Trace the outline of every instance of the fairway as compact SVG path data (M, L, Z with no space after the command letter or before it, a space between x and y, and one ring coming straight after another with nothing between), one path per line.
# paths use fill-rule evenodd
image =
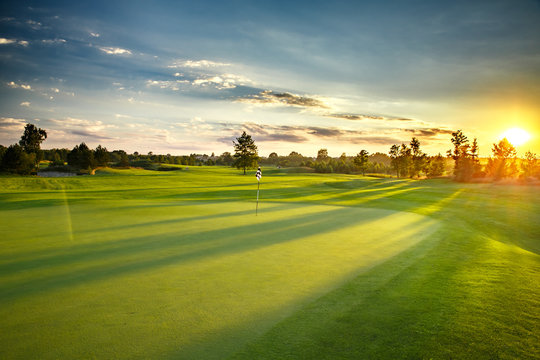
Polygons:
M2 242L0 253L0 357L4 359L142 358L220 359L225 358L448 358L539 358L540 268L539 198L537 187L498 187L488 185L457 185L444 180L419 181L363 178L359 176L300 174L268 169L264 172L258 216L255 212L256 179L228 168L194 168L166 173L137 170L104 170L95 176L57 179L1 177L0 207Z

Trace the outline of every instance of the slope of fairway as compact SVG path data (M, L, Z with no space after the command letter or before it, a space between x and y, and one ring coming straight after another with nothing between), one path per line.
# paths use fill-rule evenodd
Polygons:
M139 170L103 170L97 176L55 179L3 177L0 198L1 233L0 268L0 358L180 358L184 359L259 358L539 358L538 337L540 321L539 193L535 187L494 187L486 185L460 185L445 181L419 181L363 178L345 175L296 174L274 170L264 171L258 217L255 213L256 182L232 169L191 167L188 171L162 173Z

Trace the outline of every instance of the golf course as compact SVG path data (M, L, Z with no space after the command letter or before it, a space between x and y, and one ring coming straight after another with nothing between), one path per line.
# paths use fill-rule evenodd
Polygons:
M153 171L138 169L100 169L95 175L58 178L0 176L0 359L540 359L540 188L533 185L456 183L449 179L416 180L355 175L306 173L293 169L262 168L258 206L255 169L245 176L237 169L215 166L178 167L178 171Z

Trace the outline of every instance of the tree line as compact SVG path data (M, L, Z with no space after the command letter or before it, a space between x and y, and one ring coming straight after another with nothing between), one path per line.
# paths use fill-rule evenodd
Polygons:
M0 171L7 173L29 174L37 172L40 161L44 160L48 161L48 170L65 171L81 173L92 173L96 168L108 166L125 168L136 167L153 170L178 170L177 166L167 165L206 166L233 166L243 170L255 168L259 165L282 167L302 167L312 171L321 173L374 174L393 175L404 178L436 177L453 175L456 181L470 181L476 178L489 178L499 179L507 177L540 177L540 164L536 155L529 151L523 159L518 159L516 150L506 138L493 145L492 151L493 155L483 165L480 160L477 138L471 142L461 130L452 133L451 142L453 146L445 155L430 156L422 151L420 141L414 136L409 143L395 144L390 147L388 154L378 152L371 154L362 148L357 155L348 156L344 153L338 158L329 157L327 149L320 149L315 158L305 156L295 151L286 156L280 156L273 151L268 157L259 157L257 146L251 136L244 131L233 143L234 153L225 152L220 155L193 154L179 156L154 154L150 152L146 154L128 154L123 150L109 151L100 145L91 150L84 142L71 149L59 149L41 150L40 145L47 137L46 131L28 123L19 142L8 147L0 145Z

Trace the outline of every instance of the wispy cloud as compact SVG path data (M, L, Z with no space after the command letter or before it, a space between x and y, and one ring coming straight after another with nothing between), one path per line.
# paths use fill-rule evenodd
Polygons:
M43 26L41 22L36 21L32 20L27 20L26 23L28 25L34 30L40 30L42 27Z
M193 80L192 84L199 86L205 86L209 85L214 86L218 89L231 89L235 88L239 85L244 85L252 82L247 78L242 76L231 74L223 74L215 76L207 77L203 77Z
M367 114L357 114L337 113L334 113L326 115L328 117L355 121L357 120L361 121L362 120L374 120L397 121L403 121L407 122L410 121L414 121L413 119L402 117L397 117L377 115Z
M27 101L23 101L25 102L21 102L20 105L20 106L29 107L31 103Z
M24 40L9 39L5 38L0 38L0 45L6 45L13 44L20 45L25 47L29 45L29 42Z
M8 130L12 129L17 130L23 129L26 124L26 120L17 118L12 118L0 117L0 128L4 130Z
M413 134L413 136L424 137L428 138L435 137L439 135L451 135L454 131L449 129L439 128L431 128L427 129L405 129L404 131L408 132Z
M51 119L47 121L52 123L56 129L66 134L70 134L83 137L87 137L96 140L110 140L115 139L106 130L117 128L117 125L106 124L101 121L90 120L69 117L62 119Z
M130 50L117 47L100 47L99 49L107 54L112 55L132 55L132 53Z
M42 43L46 45L50 45L65 44L67 41L65 39L57 38L55 39L49 39L41 40Z
M25 126L27 122L25 119L7 117L0 117L0 144L7 146L12 143L18 141L23 132Z
M439 135L447 135L453 131L442 128L418 129L403 129L399 128L373 129L345 129L334 127L300 126L259 124L247 122L240 124L222 124L222 128L221 132L228 134L217 139L222 143L228 144L237 137L241 131L245 131L251 135L258 142L288 142L301 144L302 143L317 143L338 142L341 144L390 146L391 145L410 141L410 136L415 136L427 143L437 142Z
M26 84L20 84L13 82L15 81L10 81L12 82L7 83L8 86L12 88L21 88L25 90L32 91L32 87L30 85Z
M207 60L180 60L182 61L177 61L167 67L172 68L205 68L222 67L229 66L232 64L226 63L218 62Z
M97 38L101 37L100 36L100 34L98 33L90 32L90 36Z
M149 87L158 87L162 89L167 89L175 91L179 91L181 89L181 85L183 84L187 84L191 83L187 80L176 80L172 81L168 80L147 80L146 82L146 86Z
M236 99L236 102L258 105L285 106L290 106L308 108L320 108L327 109L328 107L325 103L318 98L298 95L287 92L280 93L269 90L265 90L257 94Z

